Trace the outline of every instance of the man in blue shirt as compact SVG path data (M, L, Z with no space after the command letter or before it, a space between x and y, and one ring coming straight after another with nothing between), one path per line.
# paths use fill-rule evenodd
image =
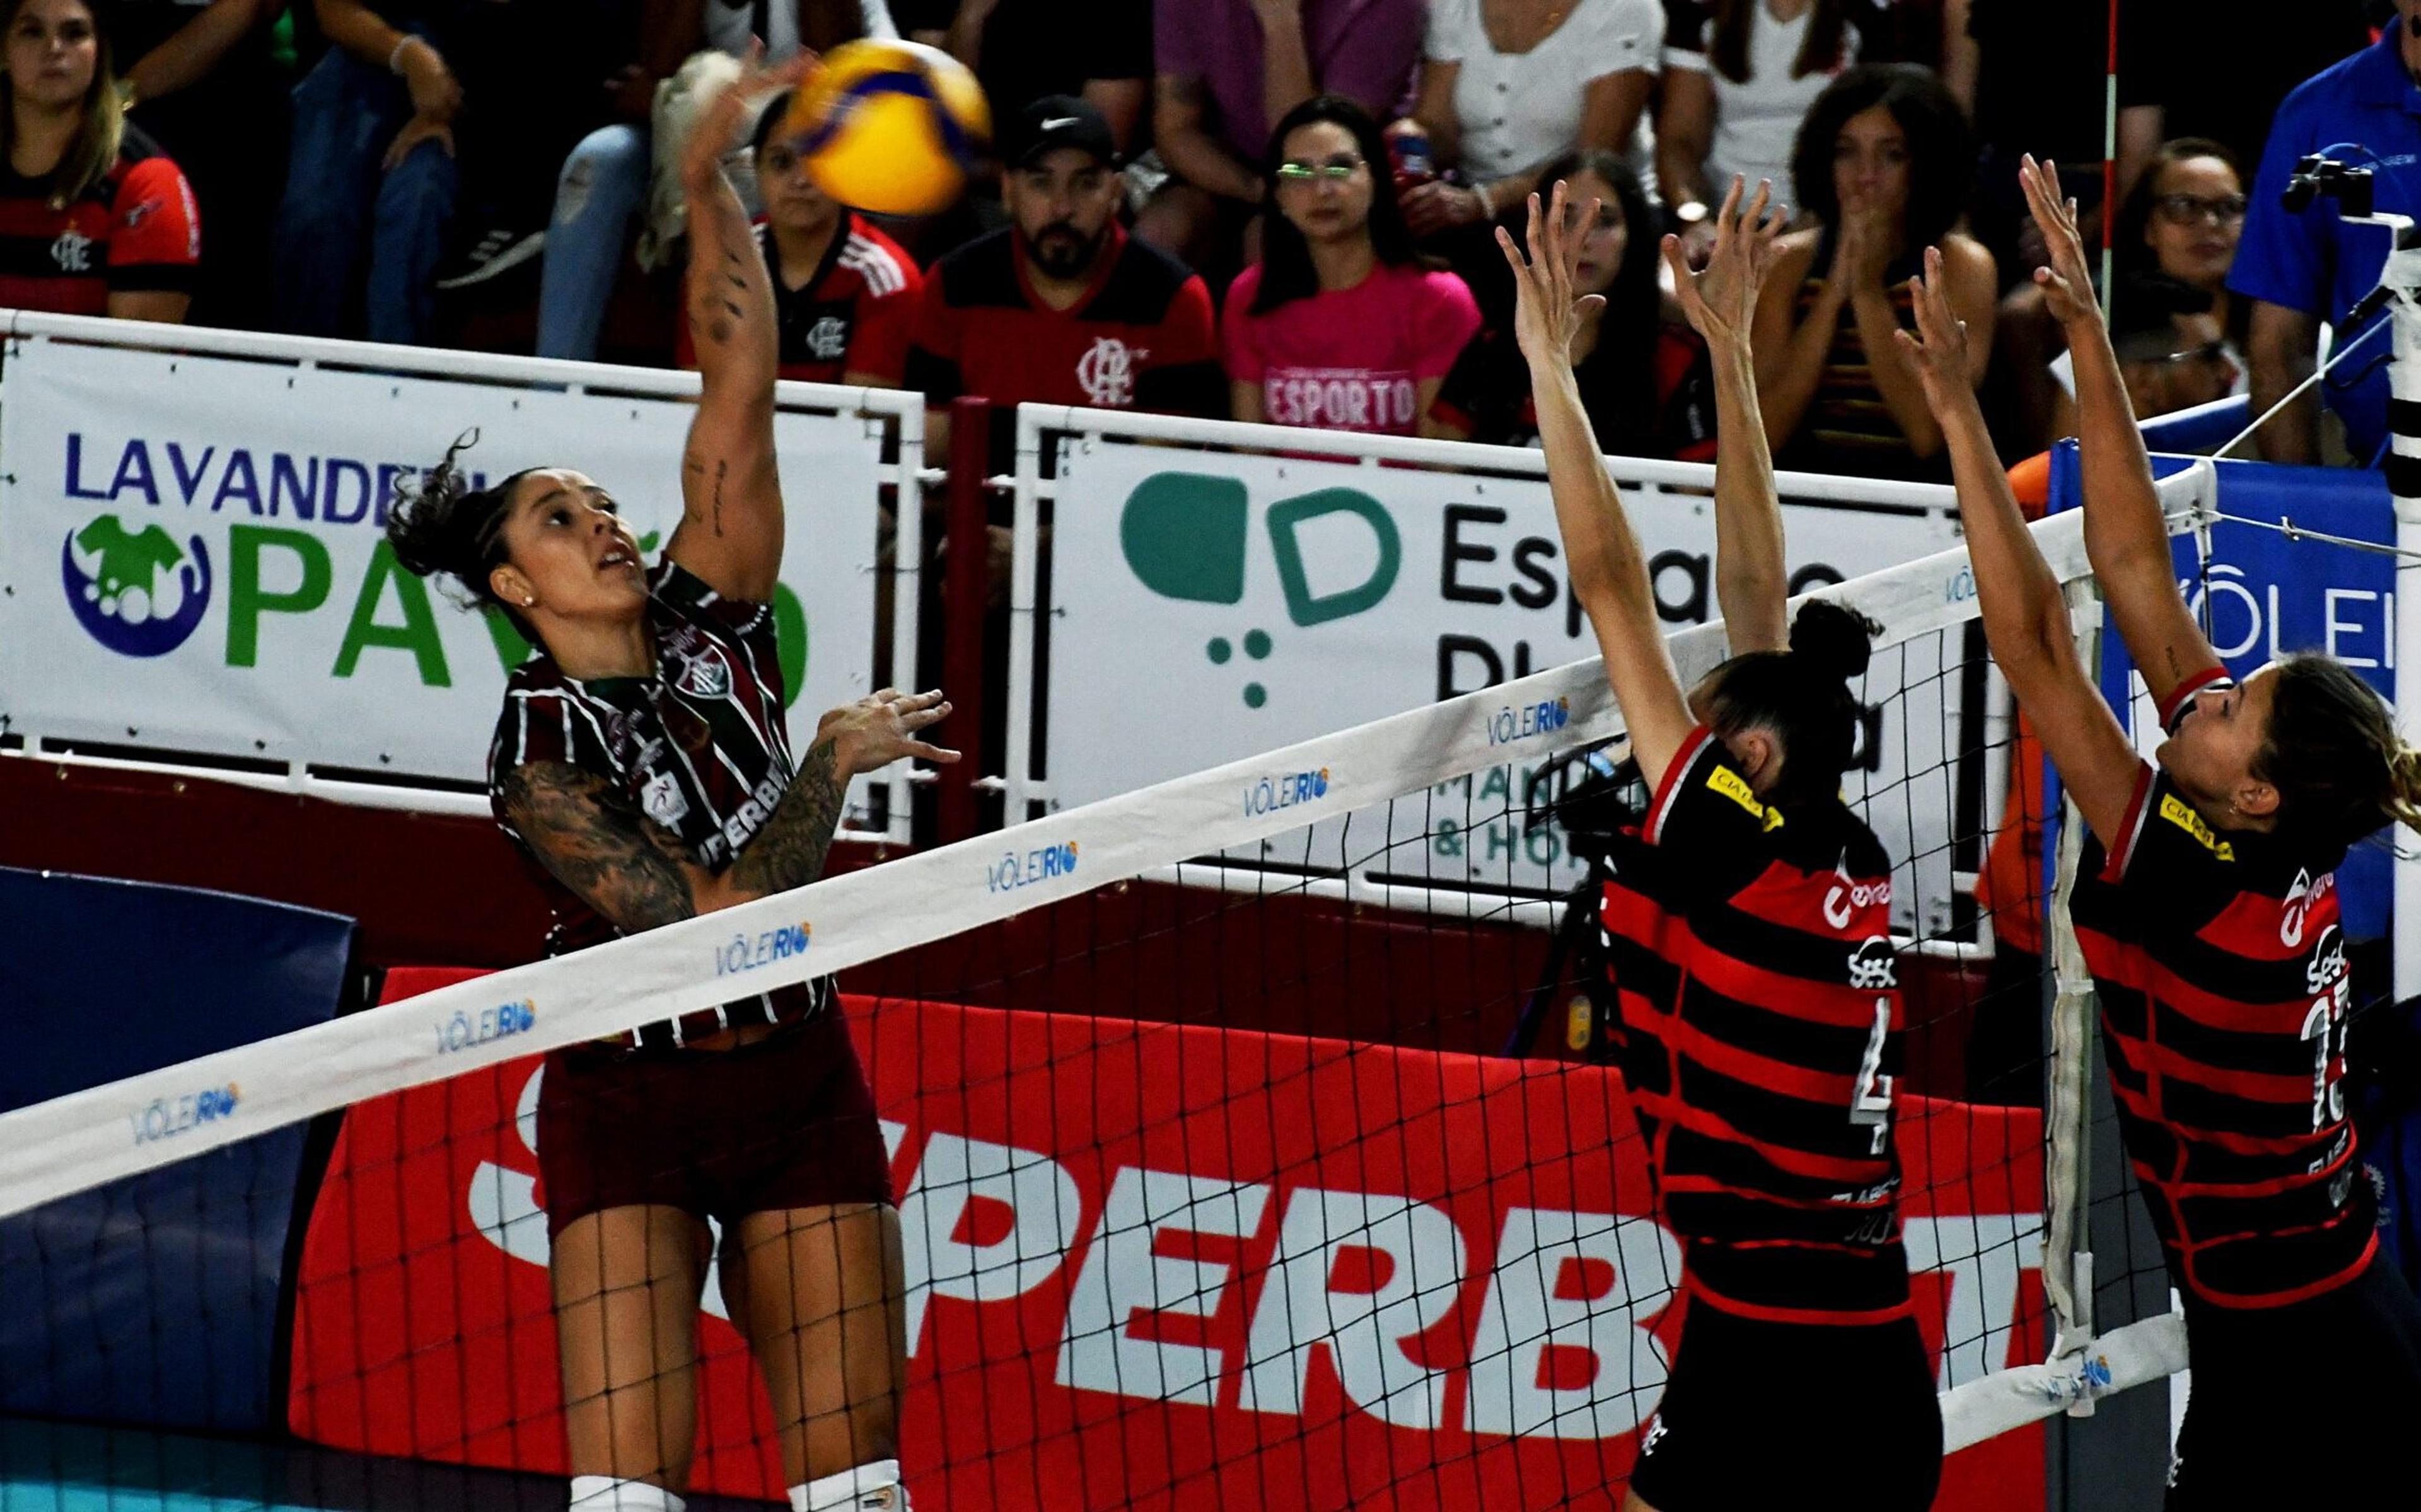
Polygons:
M2421 0L2395 0L2398 18L2374 45L2308 80L2287 98L2273 124L2228 284L2233 292L2254 301L2247 351L2254 412L2262 413L2314 371L2319 322L2334 327L2333 351L2342 351L2381 320L2350 331L2343 322L2350 307L2376 286L2389 243L2382 228L2342 225L2335 203L2321 198L2297 214L2279 203L2299 157L2317 151L2374 172L2377 210L2421 217ZM2319 385L2328 404L2345 423L2349 445L2358 463L2372 464L2386 445L2388 338L2382 333L2345 358ZM2308 394L2257 432L2260 452L2272 462L2311 463L2319 460L2318 408Z

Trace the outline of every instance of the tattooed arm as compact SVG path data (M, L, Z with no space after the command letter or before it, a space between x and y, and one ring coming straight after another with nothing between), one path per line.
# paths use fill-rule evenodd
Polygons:
M701 111L682 162L690 245L684 303L702 379L701 396L680 464L684 513L666 548L668 555L726 598L760 602L772 595L783 549L783 508L773 438L773 387L777 374L777 332L770 275L746 212L722 171L722 155L736 142L748 104L799 71L796 66L768 75L751 61L739 79Z
M638 812L616 782L566 762L532 762L512 768L502 779L504 815L555 879L624 931L634 933L802 886L820 878L843 809L848 779L910 756L947 764L959 755L916 738L951 710L938 692L908 695L886 690L825 716L786 794L767 822L729 866L718 874L691 862L675 837Z

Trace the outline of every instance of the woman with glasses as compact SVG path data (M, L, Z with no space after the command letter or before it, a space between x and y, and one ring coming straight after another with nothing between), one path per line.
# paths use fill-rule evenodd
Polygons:
M1385 150L1377 123L1361 106L1341 97L1321 95L1289 111L1273 132L1264 169L1270 191L1263 215L1262 261L1240 273L1227 292L1224 342L1235 416L1242 420L1383 434L1415 435L1449 368L1481 323L1476 303L1460 277L1430 267L1419 257L1393 194L1381 192Z

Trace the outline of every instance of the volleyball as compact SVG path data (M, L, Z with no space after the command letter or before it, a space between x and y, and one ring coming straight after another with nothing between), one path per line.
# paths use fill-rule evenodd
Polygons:
M945 52L910 42L865 39L835 49L794 95L784 128L819 184L837 201L860 210L889 215L938 212L955 201L990 136L990 113L982 88L972 72Z

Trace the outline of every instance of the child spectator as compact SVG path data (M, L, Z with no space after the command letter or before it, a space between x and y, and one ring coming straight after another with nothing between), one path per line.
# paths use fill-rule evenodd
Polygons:
M1954 230L1972 188L1974 158L1963 114L1938 76L1913 64L1852 67L1820 93L1797 138L1792 160L1797 202L1815 224L1784 239L1759 303L1754 340L1760 397L1768 434L1781 467L1875 477L1931 479L1947 477L1943 437L1923 397L1916 368L1893 334L1913 322L1908 284L1929 244L1941 246L1952 305L1967 325L1973 381L1980 381L1991 349L1997 288L1994 258L1977 241Z
M88 0L7 0L0 11L6 67L0 73L0 238L11 251L0 263L0 305L56 313L181 323L189 309L200 253L199 222L191 189L177 165L125 122L109 48Z
M1515 0L1484 16L1482 0L1432 0L1419 99L1413 116L1428 132L1437 163L1460 167L1464 183L1434 179L1407 191L1404 210L1414 234L1424 239L1453 227L1477 226L1522 203L1528 192L1548 187L1538 171L1545 161L1576 148L1620 152L1652 190L1651 150L1643 125L1658 72L1665 19L1655 0Z
M787 380L897 388L903 379L908 338L923 280L914 260L872 223L829 197L812 179L791 145L775 137L792 96L787 90L764 105L756 129L752 153L766 214L756 231L771 273L778 329L779 377ZM680 323L677 352L681 367L697 366L687 320Z
M1350 100L1324 95L1295 107L1273 132L1265 170L1271 187L1259 263L1240 273L1227 294L1225 316L1226 351L1234 415L1242 420L1397 435L1415 435L1449 367L1481 323L1477 306L1460 277L1427 267L1417 254L1387 179L1385 148L1375 119Z
M1736 175L1748 186L1770 180L1779 202L1789 195L1789 155L1801 122L1821 90L1863 52L1861 20L1870 13L1861 0L1670 0L1673 26L1663 50L1664 86L1657 126L1658 179L1694 257L1701 257L1713 232L1708 211Z
M1583 404L1601 450L1611 455L1711 461L1715 451L1714 405L1710 366L1705 344L1684 321L1667 312L1659 281L1656 223L1640 182L1617 154L1599 149L1567 153L1540 169L1541 184L1567 183L1567 215L1582 216L1593 199L1600 203L1595 222L1582 231L1574 295L1601 295L1605 304L1586 316L1573 345L1573 362ZM1528 368L1508 330L1488 330L1473 340L1450 371L1429 414L1429 434L1498 444L1534 445L1538 431Z

